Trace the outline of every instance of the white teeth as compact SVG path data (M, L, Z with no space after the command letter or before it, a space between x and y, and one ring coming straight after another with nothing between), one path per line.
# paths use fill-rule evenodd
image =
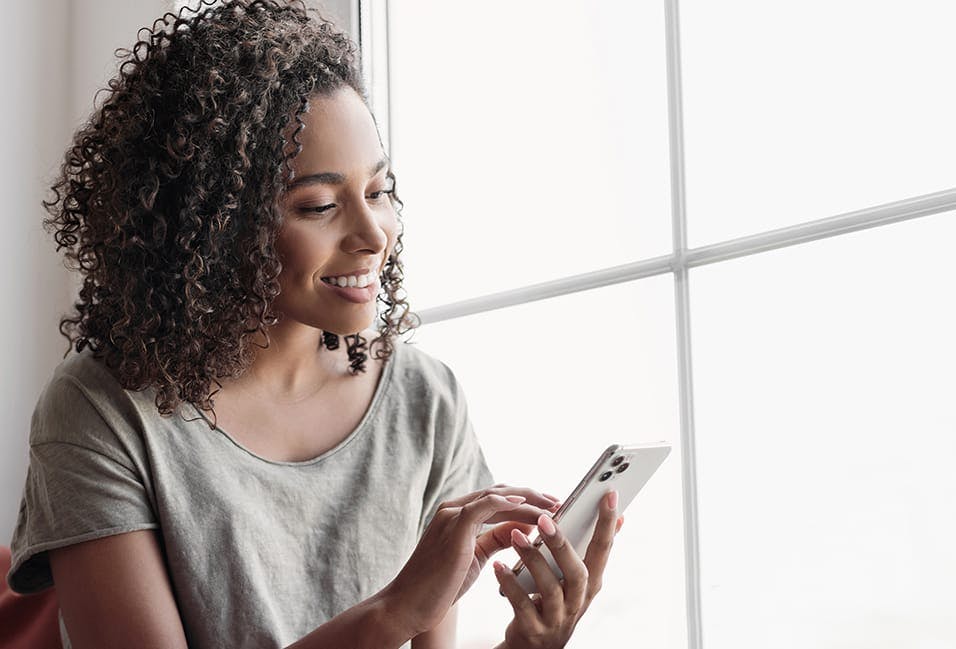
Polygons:
M323 282L336 286L343 287L353 287L364 288L374 283L376 279L376 272L373 270L367 274L358 276L348 276L330 277L322 278Z

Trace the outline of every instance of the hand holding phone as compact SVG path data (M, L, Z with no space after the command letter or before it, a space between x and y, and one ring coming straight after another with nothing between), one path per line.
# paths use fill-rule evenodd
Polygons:
M618 514L622 513L670 453L671 447L666 441L650 444L612 445L602 453L553 517L554 522L580 557L584 557L598 518L600 502L611 490L618 491ZM519 584L529 593L537 593L537 586L523 562L519 561L512 570ZM559 580L563 575L548 547L540 536L533 541Z

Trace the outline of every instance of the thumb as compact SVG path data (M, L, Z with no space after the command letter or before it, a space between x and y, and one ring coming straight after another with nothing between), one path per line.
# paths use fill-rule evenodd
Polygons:
M511 530L518 529L527 535L535 529L533 525L517 522L508 522L496 526L478 536L476 540L475 556L480 566L484 566L488 559L500 550L511 547Z

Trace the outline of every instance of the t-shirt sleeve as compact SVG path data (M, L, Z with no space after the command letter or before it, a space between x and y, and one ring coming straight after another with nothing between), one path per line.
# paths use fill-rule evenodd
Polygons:
M121 436L103 414L104 408L96 404L97 399L71 375L54 376L42 392L32 417L28 469L15 530L11 543L12 564L6 580L13 591L26 594L43 590L53 584L47 554L49 550L115 534L158 527L143 478L143 457L128 431Z
M450 389L453 395L450 406L449 422L445 431L440 431L439 440L436 446L429 486L426 491L422 517L419 529L419 538L428 525L441 503L490 486L495 482L469 418L465 397L461 387L449 370Z

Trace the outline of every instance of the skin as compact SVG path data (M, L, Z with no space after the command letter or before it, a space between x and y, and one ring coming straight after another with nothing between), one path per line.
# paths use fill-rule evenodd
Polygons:
M252 367L239 379L225 383L215 403L225 429L267 457L292 460L312 457L337 443L354 428L353 421L368 409L382 365L370 357L366 374L349 375L344 347L333 353L318 347L322 330L345 334L368 330L376 315L374 300L360 305L343 299L321 284L321 278L366 266L380 268L395 244L398 222L387 193L386 168L376 168L384 157L373 119L358 94L346 87L327 97L314 97L300 137L303 149L294 161L296 179L331 172L341 175L341 183L303 183L289 190L283 199L284 223L276 245L283 265L276 308L281 314L279 323L270 329L270 347L258 351ZM457 602L493 554L513 544L540 586L543 595L533 600L519 590L507 571L495 570L503 589L516 615L498 649L550 649L564 646L577 621L597 593L614 534L620 523L613 503L604 503L587 557L580 559L558 533L544 535L567 579L557 583L537 549L521 547L536 525L546 533L556 500L531 489L498 485L442 504L413 553L397 577L380 592L324 624L290 646L302 649L336 646L394 648L411 639L414 649L453 648ZM146 530L110 536L50 551L50 562L64 619L75 649L136 646L185 649L186 641L155 530ZM498 524L482 533L484 523ZM275 431L262 440L261 430ZM320 213L308 208L327 207Z
M617 508L618 493L612 491L602 501L594 534L582 562L562 533L546 515L539 518L538 527L564 576L564 580L558 580L539 551L532 547L529 539L518 530L512 530L513 546L533 576L540 594L530 599L518 583L513 573L501 563L495 562L494 569L502 594L508 598L516 615L505 631L505 641L495 649L548 649L564 646L571 636L578 621L601 589L603 575L615 535L619 532L623 524L623 517L618 517Z

